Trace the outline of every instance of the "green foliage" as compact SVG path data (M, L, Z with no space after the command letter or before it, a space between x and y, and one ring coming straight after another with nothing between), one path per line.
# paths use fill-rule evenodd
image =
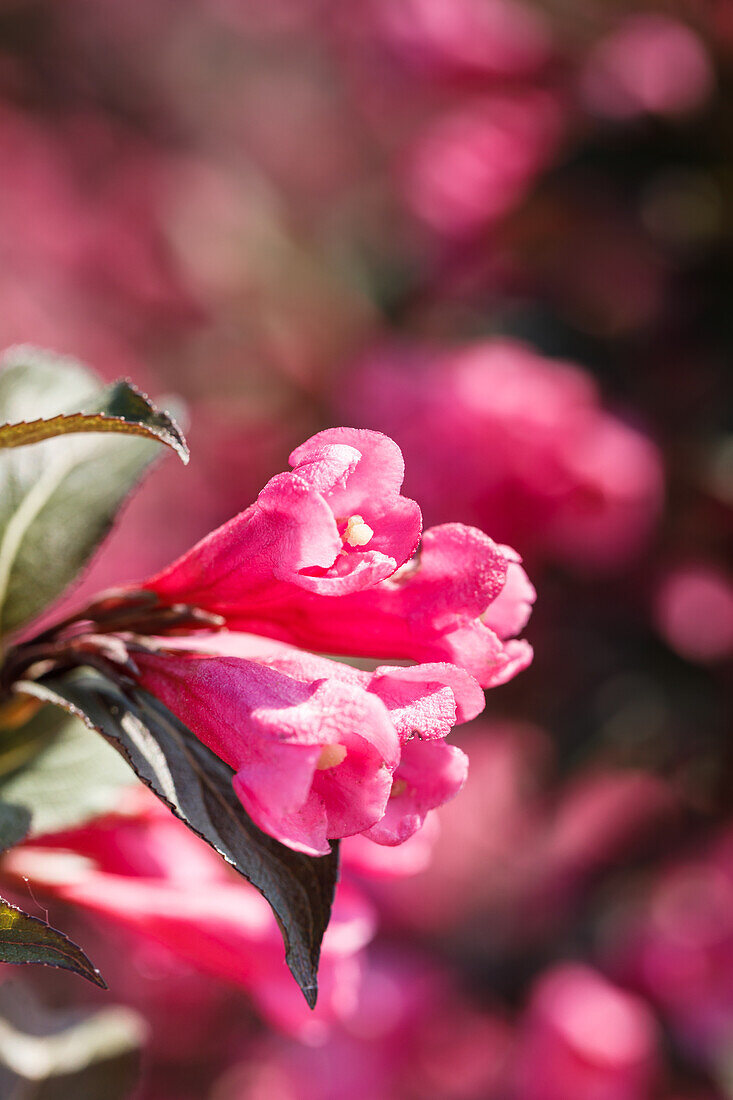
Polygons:
M21 767L0 778L0 848L8 847L26 835L35 836L75 827L114 808L123 787L135 782L134 774L116 752L80 721L52 707L46 706L20 730L32 752ZM25 820L25 832L13 839L13 830L19 831ZM0 769L3 760L0 739Z
M0 448L12 448L31 444L62 435L85 433L109 433L135 435L158 440L172 448L186 465L189 459L188 448L178 428L168 415L155 409L147 397L125 380L115 383L104 392L98 411L66 413L46 419L0 424Z
M75 579L112 526L118 510L158 453L158 443L164 442L187 459L186 445L174 423L125 382L103 389L95 375L76 362L21 347L4 356L0 379L0 456L0 633L11 632L41 613ZM44 440L33 447L21 445Z
M0 802L0 853L25 839L30 829L31 814L27 807Z
M80 948L61 932L53 928L47 922L29 915L0 897L0 962L16 964L36 963L63 968L76 973L102 988L106 988L105 982Z
M245 812L232 788L233 770L208 749L187 728L153 697L132 688L125 693L108 679L92 671L80 670L19 686L43 701L55 703L87 721L123 754L141 780L193 830L221 854L267 899L276 914L285 942L287 962L309 1005L314 1007L317 994L317 969L323 935L328 924L338 873L337 843L329 856L314 858L292 851L258 829Z
M0 706L0 852L26 838L71 828L116 807L121 787L133 780L133 772L190 828L214 848L268 900L282 929L288 965L312 1008L316 1003L318 962L338 877L338 844L328 856L314 859L285 847L255 826L234 794L231 770L152 696L89 669L80 669L21 682ZM170 417L154 409L146 397L124 382L102 390L93 374L74 362L21 347L5 357L0 377L0 634L17 630L47 608L76 577L109 529L120 507L164 443L188 461L186 444ZM73 970L99 985L104 984L84 954L61 933L0 899L0 961L44 963ZM11 654L5 667L5 691L13 681L22 644ZM44 651L37 638L41 656L32 652L33 676L42 675ZM0 1057L3 1033L0 1019Z

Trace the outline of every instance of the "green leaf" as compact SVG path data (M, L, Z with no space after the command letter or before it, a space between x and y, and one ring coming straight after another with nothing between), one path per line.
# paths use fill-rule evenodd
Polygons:
M189 460L189 452L184 437L171 417L155 408L147 396L123 379L106 389L98 411L64 413L51 418L0 424L0 448L12 448L36 443L61 435L84 433L113 433L143 436L164 443L176 452L186 465Z
M33 917L0 898L0 962L16 964L44 964L69 970L106 989L106 984L99 973L80 948L60 932L41 919Z
M0 633L13 631L36 616L58 597L77 576L110 529L122 504L159 452L159 442L164 441L181 452L185 446L175 425L163 414L155 412L144 397L123 383L104 391L95 375L74 361L20 347L4 355L0 372L0 420L10 424L26 420L60 423L58 414L69 415L85 409L110 416L116 433L135 431L144 423L144 435L96 434L72 434L47 439L36 446L0 450Z
M6 981L0 989L0 1096L28 1100L124 1100L130 1096L139 1074L140 1048L145 1038L145 1022L132 1010L119 1006L110 1006L91 1013L74 1010L49 1010L42 1007L18 981Z
M26 822L26 834L36 836L75 827L95 817L113 810L117 804L121 789L137 781L129 767L115 751L80 721L61 712L55 707L46 706L21 730L32 752L19 769L0 779L0 831L3 827L3 813L22 815Z
M71 673L17 685L18 689L65 708L99 731L126 758L140 779L194 831L230 862L268 901L277 917L285 942L286 960L309 1005L314 1008L317 994L317 971L323 935L328 923L338 875L338 844L330 855L314 858L293 851L259 830L244 811L232 788L233 770L205 746L155 698L137 689L125 692L94 671L78 670Z
M30 828L31 814L27 807L0 802L0 853L21 842L28 834Z

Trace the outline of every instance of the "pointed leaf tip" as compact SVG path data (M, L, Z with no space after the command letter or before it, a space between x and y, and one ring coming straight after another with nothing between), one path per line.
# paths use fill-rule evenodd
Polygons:
M0 961L13 964L26 964L33 963L63 968L76 973L101 988L107 989L105 981L81 949L64 934L39 918L31 916L0 897Z
M125 690L92 670L80 669L57 676L49 676L40 681L18 683L17 688L83 719L121 753L141 780L195 833L208 843L263 895L272 908L283 935L287 963L310 1008L316 1005L318 966L323 936L328 925L338 876L339 842L333 841L331 854L315 858L291 850L258 829L239 802L232 787L233 770L197 739L186 726L153 697L140 690Z
M148 397L126 380L119 380L104 392L95 410L86 412L60 413L52 417L0 424L0 448L13 448L40 442L58 436L83 433L111 433L141 436L156 440L170 447L186 465L190 456L188 446L181 430L170 415L157 409Z

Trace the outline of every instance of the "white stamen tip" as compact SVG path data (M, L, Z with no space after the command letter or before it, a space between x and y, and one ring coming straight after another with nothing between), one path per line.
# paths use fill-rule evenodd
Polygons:
M347 754L346 746L337 743L324 746L319 756L316 766L317 771L328 770L337 766L342 763Z
M374 535L373 529L366 523L361 515L354 514L348 519L343 538L346 543L353 547L360 547L368 544Z

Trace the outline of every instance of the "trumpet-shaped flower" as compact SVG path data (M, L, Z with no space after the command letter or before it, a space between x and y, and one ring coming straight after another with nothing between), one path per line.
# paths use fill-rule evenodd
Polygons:
M434 745L448 734L454 723L472 718L483 708L483 696L473 677L449 664L377 668L372 674L255 636L225 633L204 637L156 640L161 646L134 654L142 685L180 717L206 745L235 769L234 788L250 816L265 831L295 849L316 855L329 851L329 839L365 833L378 842L392 844L408 838L422 823L427 812L457 793L465 777L465 758L460 750ZM393 827L370 832L387 815ZM423 751L416 754L412 742L419 742ZM452 765L446 769L446 752Z
M516 553L473 528L453 523L427 531L416 554L422 524L418 505L400 495L404 469L400 450L392 440L375 432L340 427L319 433L292 453L293 471L273 477L251 507L207 537L141 587L154 601L143 634L154 633L155 612L181 606L220 617L227 631L198 619L207 628L189 636L129 637L140 685L159 699L234 771L233 786L245 809L262 830L294 849L313 855L328 853L330 840L360 834L387 846L401 843L421 827L428 813L454 795L465 780L467 761L461 750L442 743L454 724L472 719L484 707L481 689L503 683L531 661L531 647L516 637L529 617L535 594ZM369 673L316 653L416 662L404 668L384 664Z
M372 585L390 575L412 555L421 534L421 516L418 504L399 494L405 470L400 449L389 437L367 430L336 428L321 432L296 449L289 458L294 470L271 478L252 506L207 536L173 564L146 582L146 587L169 601L185 600L226 616L250 600L266 606L282 582L316 593L336 596Z
M417 661L448 661L467 670L486 688L504 683L532 661L532 649L526 641L514 639L528 621L535 592L520 563L517 553L507 547L499 547L480 530L459 524L448 524L425 531L418 554L388 579L364 591L328 601L308 592L289 591L284 599L265 608L243 608L230 621L231 627L272 636L322 652Z

